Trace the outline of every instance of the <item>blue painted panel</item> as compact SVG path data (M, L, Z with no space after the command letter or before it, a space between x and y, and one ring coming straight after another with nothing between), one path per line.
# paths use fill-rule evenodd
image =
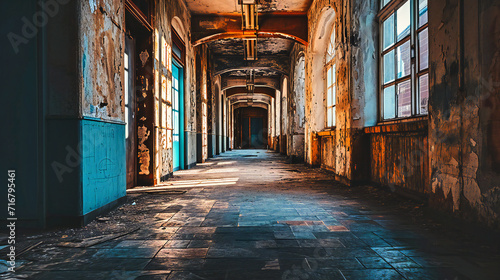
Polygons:
M182 133L184 129L184 114L183 81L183 69L173 60L172 67L172 80L173 78L172 87L172 99L173 141L173 165L174 171L184 168L184 134Z
M125 125L88 120L83 120L81 127L82 143L81 147L82 153L82 210L84 215L126 195L126 192Z

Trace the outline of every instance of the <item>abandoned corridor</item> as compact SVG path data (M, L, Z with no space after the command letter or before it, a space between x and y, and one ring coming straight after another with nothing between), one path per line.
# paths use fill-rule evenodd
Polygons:
M129 191L129 200L125 205L83 228L25 237L34 243L44 239L43 244L23 255L23 265L17 272L18 277L53 280L60 279L254 279L451 279L497 279L500 256L494 254L494 248L473 247L466 237L450 229L444 230L437 223L422 216L421 205L401 198L386 191L370 187L351 188L334 182L330 173L296 164L288 164L286 158L277 153L264 150L235 150L216 157L190 170L176 172L173 179L166 184L153 187L138 187ZM66 244L78 244L78 238L84 241L111 233L119 233L117 238L88 247L72 248Z
M0 277L38 279L253 279L493 279L499 277L500 210L500 0L42 0L0 1L0 52L3 105L0 170L4 175L4 190L0 197L0 219L17 229L0 228ZM16 252L17 262L9 261L8 250ZM9 242L10 234L17 236L15 249ZM468 239L468 235L483 238L484 242ZM15 276L1 273L16 268Z

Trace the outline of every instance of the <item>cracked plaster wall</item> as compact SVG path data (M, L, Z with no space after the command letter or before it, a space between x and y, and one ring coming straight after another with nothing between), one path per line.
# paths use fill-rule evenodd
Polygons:
M498 112L500 81L500 5L497 1L444 0L429 2L430 73L430 113L429 136L431 167L431 186L432 190L431 201L434 207L442 208L461 217L479 221L489 226L498 228L500 224L500 183L499 125L500 117Z
M80 47L79 52L81 57L80 82L80 89L82 94L81 111L82 116L117 121L124 121L123 82L123 65L124 35L123 31L124 13L124 7L121 0L93 0L91 1L79 1L79 17Z

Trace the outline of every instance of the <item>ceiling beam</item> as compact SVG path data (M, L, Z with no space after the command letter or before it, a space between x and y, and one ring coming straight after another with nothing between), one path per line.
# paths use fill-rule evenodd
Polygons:
M268 96L263 94L254 94L252 95L235 95L230 98L229 99L231 103L233 103L241 101L248 101L246 100L251 99L255 102L263 102L269 104L270 104L272 99Z
M253 107L262 108L267 110L269 109L269 105L265 103L255 102L254 102L251 107ZM248 107L250 107L247 101L247 103L239 102L241 103L235 103L233 109L234 110L241 108Z
M246 86L246 77L234 77L226 75L221 75L221 88L222 90L226 90L230 88L238 87L242 86ZM268 87L276 90L280 90L280 83L279 78L263 77L255 77L255 86L256 88L261 87Z
M255 87L254 94L264 94L266 95L274 98L276 90L271 88L265 87ZM226 96L229 97L238 94L246 94L247 90L245 86L239 86L241 87L236 87L230 88L226 90Z
M193 47L216 40L230 38L254 38L255 36L263 38L281 38L293 40L304 45L308 45L308 23L306 15L298 14L287 15L285 14L274 15L261 14L259 17L259 31L242 31L242 21L241 16L193 15L191 20L192 30L192 39Z
M286 75L290 72L289 56L285 55L268 55L260 56L258 60L252 61L247 61L242 59L243 56L233 56L215 56L214 63L215 75L226 73L231 71L230 69L275 69L276 71Z

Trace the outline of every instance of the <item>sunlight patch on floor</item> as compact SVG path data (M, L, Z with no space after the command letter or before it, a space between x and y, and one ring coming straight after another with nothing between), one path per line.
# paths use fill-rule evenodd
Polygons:
M221 186L234 185L238 182L239 178L223 178L221 179L216 179L196 180L172 181L159 185L152 187L138 187L131 189L127 190L127 193L141 192L145 191L158 190L162 190L178 188L189 188L200 187Z

